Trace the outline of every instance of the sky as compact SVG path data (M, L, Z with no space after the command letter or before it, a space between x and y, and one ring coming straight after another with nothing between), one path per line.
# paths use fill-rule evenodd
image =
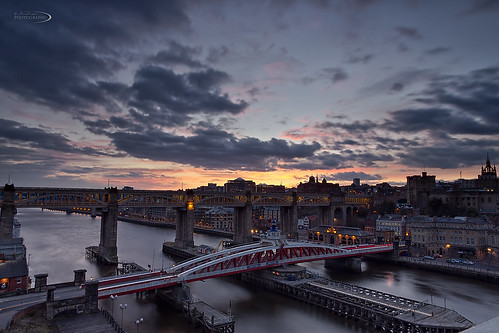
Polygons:
M488 154L493 164L499 160L499 0L422 0L240 1L236 0L174 1L3 1L0 10L0 180L19 186L81 187L132 186L137 189L185 189L241 177L255 182L293 187L313 176L342 185L350 185L353 178L360 178L362 183L404 185L407 177L425 171L443 181L476 178Z

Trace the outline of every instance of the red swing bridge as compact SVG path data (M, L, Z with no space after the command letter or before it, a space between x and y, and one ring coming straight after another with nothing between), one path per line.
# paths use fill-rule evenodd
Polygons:
M148 291L190 282L225 276L297 263L340 258L357 257L370 254L389 252L393 250L393 244L378 245L368 244L349 246L338 246L302 241L297 241L278 239L268 239L255 243L238 246L202 256L179 263L168 269L159 270L100 278L98 286L98 299L108 298L112 295L122 295Z

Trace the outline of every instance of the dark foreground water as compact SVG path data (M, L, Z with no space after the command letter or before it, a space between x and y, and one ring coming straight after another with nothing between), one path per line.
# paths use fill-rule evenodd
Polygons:
M190 283L192 294L216 308L225 311L232 303L232 312L236 317L236 333L271 332L301 333L306 332L320 333L325 332L374 332L373 328L341 318L316 308L229 278L221 278ZM363 274L353 274L324 269L322 261L304 264L308 269L330 278L417 300L433 300L434 304L450 307L477 324L499 315L499 285L457 277L376 263L365 263ZM37 209L20 209L17 218L22 225L21 231L29 256L30 276L40 273L49 273L48 283L72 281L74 269L87 268L87 279L113 274L109 267L98 265L85 259L85 247L99 244L100 218L94 219L86 215L68 214ZM138 299L133 295L118 297L113 306L111 300L100 301L100 305L110 310L114 308L115 318L120 321L123 313L124 329L130 332L136 332L135 320L142 317L144 321L139 332L202 332L186 322L182 315L167 307L158 305L151 299ZM121 260L132 260L143 266L167 267L175 262L162 252L162 242L175 240L175 230L158 228L118 222L118 255ZM194 238L196 245L205 244L217 246L222 238L195 233ZM118 306L127 303L127 308L122 312Z

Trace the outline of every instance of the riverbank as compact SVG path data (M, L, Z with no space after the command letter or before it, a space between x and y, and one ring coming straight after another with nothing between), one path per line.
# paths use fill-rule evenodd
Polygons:
M396 258L372 256L367 256L363 259L370 261L374 261L381 262L424 270L459 276L495 283L499 283L499 269L496 265L483 267L472 265L468 265L449 263L443 260L425 260L424 258L416 257L402 257Z
M130 217L125 216L121 216L117 219L124 222L136 224L149 226L163 228L176 229L176 223L163 222L159 222ZM216 229L213 229L193 226L195 227L193 229L195 233L201 233L219 236L233 238L233 232Z

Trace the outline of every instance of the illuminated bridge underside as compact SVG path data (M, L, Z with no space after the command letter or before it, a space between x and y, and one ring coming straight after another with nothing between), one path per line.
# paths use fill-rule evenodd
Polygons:
M99 299L107 298L111 295L117 294L121 295L161 288L185 282L189 282L274 267L288 264L329 259L351 257L377 253L390 252L393 248L392 244L380 245L364 245L356 247L340 247L302 242L288 242L275 245L263 242L230 249L193 259L177 265L164 272L149 272L140 274L120 276L101 279L99 287Z
M165 191L127 190L118 190L118 207L163 207L178 208L185 207L188 201L192 200L193 204L198 207L207 206L242 207L249 203L255 206L327 206L333 204L339 204L343 202L342 198L330 196L326 194L260 193L254 193L250 195L239 193L196 193L192 196L188 196L185 191ZM70 209L74 207L89 208L105 208L109 202L109 189L50 188L24 187L15 187L14 203L17 208L43 207ZM0 206L3 201L3 192L0 198Z

